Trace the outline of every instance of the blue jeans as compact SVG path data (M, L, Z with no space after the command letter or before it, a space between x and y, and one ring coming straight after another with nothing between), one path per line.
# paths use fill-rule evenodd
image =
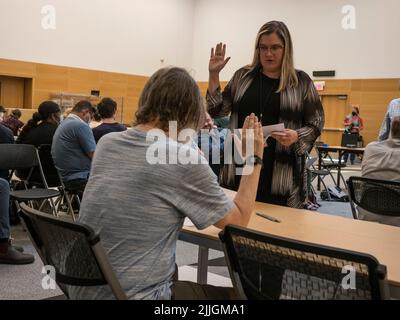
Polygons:
M349 153L344 153L343 157L343 161L346 165L349 155ZM355 153L350 153L350 159L351 163L354 163L355 159Z
M10 188L9 183L5 180L1 178L0 179L0 239L8 239L10 236L9 210L9 198Z

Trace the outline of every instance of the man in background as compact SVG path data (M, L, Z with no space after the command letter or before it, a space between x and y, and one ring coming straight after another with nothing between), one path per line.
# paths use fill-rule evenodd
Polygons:
M54 134L52 146L52 156L56 167L59 171L66 188L72 190L76 190L81 194L84 190L90 173L91 163L96 146L92 131L88 125L93 115L94 109L89 101L80 101L75 106L69 115L59 126Z

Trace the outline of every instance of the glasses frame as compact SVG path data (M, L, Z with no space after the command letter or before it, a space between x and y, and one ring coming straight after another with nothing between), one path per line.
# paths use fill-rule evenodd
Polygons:
M285 47L286 46L279 44L278 44L270 46L258 45L257 48L258 49L260 53L267 53L269 51L273 54L279 53L278 52L279 50L283 50Z

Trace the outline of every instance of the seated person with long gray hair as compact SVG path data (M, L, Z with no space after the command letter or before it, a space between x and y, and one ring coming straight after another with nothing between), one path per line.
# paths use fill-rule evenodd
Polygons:
M362 163L362 176L366 178L382 180L395 181L400 182L400 117L395 117L391 124L390 138L386 140L378 142L372 142L366 147ZM362 209L363 208L358 208L359 218L365 220L374 221L382 223L400 226L400 217L396 217L377 215Z
M179 68L166 68L158 71L147 82L141 95L135 125L131 130L108 134L100 140L94 157L90 179L86 187L80 211L79 221L92 227L100 235L111 264L128 297L132 299L228 299L234 297L233 288L222 288L188 282L176 281L176 246L179 233L187 216L200 230L212 225L221 228L228 224L247 225L254 208L264 146L262 128L254 114L247 116L243 131L247 134L249 128L254 130L254 139L247 141L247 146L255 145L253 157L249 157L248 174L242 177L239 189L233 200L227 197L218 183L215 175L198 149L194 147L192 138L205 122L205 107L199 88L187 71ZM89 287L71 288L70 295L74 299L114 299L109 287Z

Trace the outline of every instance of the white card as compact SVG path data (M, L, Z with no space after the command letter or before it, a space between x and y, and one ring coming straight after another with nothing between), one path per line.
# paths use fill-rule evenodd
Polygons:
M263 133L265 141L269 136L271 136L272 132L282 132L285 130L284 123L280 123L280 124L265 126L261 127L263 128Z

